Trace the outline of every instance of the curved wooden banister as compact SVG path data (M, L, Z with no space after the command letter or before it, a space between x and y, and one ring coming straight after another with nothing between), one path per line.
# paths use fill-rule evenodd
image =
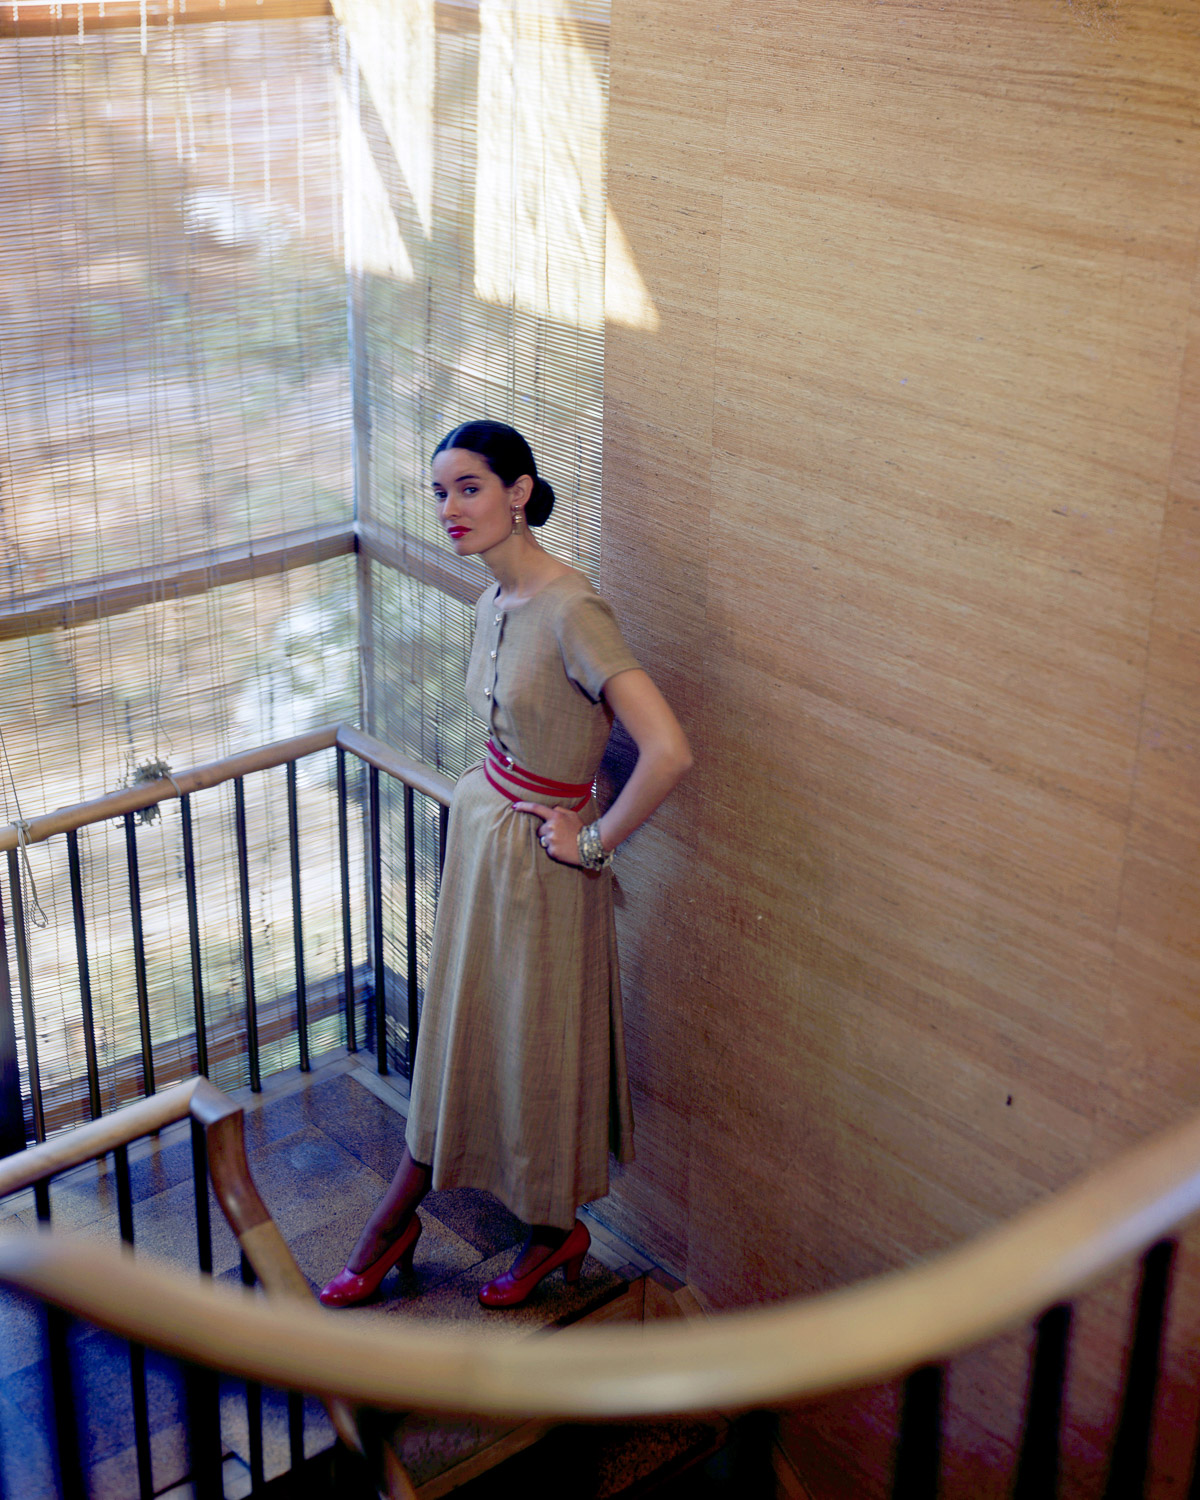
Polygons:
M0 1159L0 1198L77 1167L189 1117L203 1128L209 1178L224 1214L261 1283L290 1303L312 1304L312 1291L257 1190L245 1153L243 1109L207 1079L199 1076L132 1103L52 1139ZM334 1400L326 1403L338 1433L350 1446L359 1446L359 1435L353 1418L344 1405ZM106 1253L102 1251L95 1275L108 1276L103 1264ZM41 1235L36 1242L45 1245L56 1243L52 1236ZM147 1262L141 1261L136 1274L140 1280ZM178 1296L180 1286L177 1276L172 1283ZM222 1317L229 1311L223 1303Z
M101 1118L0 1159L0 1198L29 1187L40 1179L63 1172L187 1117L192 1110L192 1101L198 1095L213 1112L215 1105L207 1096L214 1095L225 1107L234 1108L226 1096L203 1078L194 1078L132 1103Z
M294 1302L279 1308L258 1297L200 1282L181 1286L177 1277L109 1251L49 1236L24 1235L0 1241L0 1279L111 1330L176 1355L272 1385L301 1389L371 1407L559 1419L604 1419L782 1406L822 1392L872 1383L946 1357L1029 1320L1054 1303L1069 1298L1200 1211L1200 1123L1199 1117L1134 1149L1080 1182L976 1240L915 1267L820 1296L690 1323L568 1330L551 1340L487 1338L390 1322L385 1330Z
M197 1077L132 1103L52 1139L0 1159L0 1198L33 1186L37 1182L69 1170L189 1117L204 1127L209 1173L222 1210L263 1280L270 1279L272 1291L310 1300L310 1289L260 1197L249 1168L244 1145L244 1110L204 1077Z

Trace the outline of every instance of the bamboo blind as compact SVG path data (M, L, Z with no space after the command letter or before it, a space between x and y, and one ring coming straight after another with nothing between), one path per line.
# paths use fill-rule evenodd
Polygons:
M416 539L445 554L429 486L428 459L440 438L460 421L484 415L512 422L525 433L557 495L555 516L542 534L547 546L595 575L599 557L601 407L603 390L604 132L607 86L606 18L560 0L487 0L452 7L427 0L349 0L338 9L347 35L345 155L348 256L359 332L354 364L367 431L360 475L359 520L370 545ZM460 601L379 579L368 631L370 710L378 732L452 775L473 761L483 742L450 711L442 675L457 683L469 643L469 611L463 607L487 581L482 568L459 565Z
M561 0L347 1L332 19L180 25L183 6L148 6L143 25L96 29L99 7L9 6L0 38L0 290L6 323L0 343L0 390L5 416L0 561L13 605L132 569L165 583L144 608L0 645L4 816L97 794L151 758L186 764L356 711L358 652L370 729L453 775L478 755L483 737L461 706L472 598L484 575L447 555L428 494L427 458L444 431L471 415L501 416L524 429L559 497L547 543L594 575L598 568L607 15ZM123 1067L130 956L120 845L85 836L90 921L100 949L112 1069ZM341 558L220 589L216 559L279 535L357 523L365 552L356 577ZM40 850L50 927L35 937L35 967L56 1011L43 1046L78 1073L63 872ZM238 991L228 838L215 821L204 846L214 925L209 980L234 1014ZM147 924L163 938L151 978L166 997L182 989L170 817L144 840L164 909ZM288 979L265 934L287 946L274 892L272 798L251 814L264 846L257 878L264 965ZM387 966L402 971L404 853L394 807L385 807ZM420 944L428 950L436 876L436 816L419 818ZM164 580L211 555L213 587L176 599Z
M568 0L470 0L458 5L431 0L345 0L336 8L345 28L347 252L355 326L354 373L359 424L358 514L366 558L362 635L369 729L453 777L481 756L486 734L462 703L462 684L473 626L473 600L490 579L482 568L451 557L435 517L428 464L437 442L459 422L483 415L511 422L524 432L557 496L554 518L541 535L545 545L595 577L599 565L607 75L607 6L583 7ZM397 808L384 808L390 969L402 969L404 855ZM420 823L417 868L422 975L431 932L436 866L436 821ZM402 547L413 577L400 575L382 559Z
M166 571L171 562L322 522L351 519L344 290L330 20L20 38L0 42L0 295L3 299L0 565L11 598L129 569ZM353 644L352 605L321 601L307 581L293 588L282 574L278 585L250 592L252 607L223 618L214 596L202 610L172 604L99 626L94 650L55 634L9 652L0 698L13 772L33 804L95 794L133 762L172 753L188 761L221 753L280 664L279 639L297 635ZM71 757L62 709L36 686L60 662L74 703L102 706L87 732L87 755ZM52 746L57 775L37 770L34 741ZM313 722L330 717L324 705L312 705ZM190 712L198 688L208 712ZM30 732L15 744L14 720Z
M149 603L117 615L0 642L0 816L7 820L110 790L151 759L184 767L296 729L357 714L357 614L352 561L341 557L297 569L283 547L278 572L220 588L223 559L275 536L354 522L334 20L323 18L38 33L40 17L9 8L0 51L0 567L9 615L18 621L22 602L133 571L150 579ZM80 836L105 1103L121 1098L137 1065L132 951L123 830L100 827ZM179 1075L192 1067L187 931L182 902L177 805L138 832L154 1035L165 1039L160 1066ZM29 851L47 926L30 930L43 1080L49 1090L82 1072L82 1042L65 851L59 842ZM228 799L222 793L195 801L206 988L214 1027L234 1025L242 995ZM247 783L248 817L256 842L254 941L262 999L292 989L280 786L261 778ZM314 871L332 865L328 767L312 767L301 794ZM167 584L182 558L213 563L207 589L180 599ZM333 932L306 934L310 979L334 969Z

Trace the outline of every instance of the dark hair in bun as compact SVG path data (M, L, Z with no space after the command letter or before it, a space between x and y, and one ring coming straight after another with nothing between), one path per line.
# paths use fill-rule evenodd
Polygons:
M529 475L533 481L533 489L525 508L525 519L529 526L542 526L550 516L555 499L552 487L538 475L536 463L528 442L516 429L506 424L489 420L478 420L459 425L438 444L433 456L452 448L463 449L481 456L506 486L511 486L521 475Z

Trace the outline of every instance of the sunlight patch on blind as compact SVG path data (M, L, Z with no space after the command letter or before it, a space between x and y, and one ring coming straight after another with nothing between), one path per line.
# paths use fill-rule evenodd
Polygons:
M583 328L601 328L604 309L605 160L606 96L588 50L574 26L566 0L481 0L477 119L478 155L474 239L476 293L482 298Z
M409 282L415 279L414 268L396 222L385 183L361 128L357 111L343 92L339 97L343 179L348 199L354 203L354 212L346 217L347 261L364 272L386 276Z
M335 10L344 27L369 91L376 102L394 159L403 173L419 222L427 235L432 227L434 90L435 86L435 0L338 0Z

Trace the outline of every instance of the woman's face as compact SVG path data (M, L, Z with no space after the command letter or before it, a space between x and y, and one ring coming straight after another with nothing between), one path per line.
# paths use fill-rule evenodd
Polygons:
M465 449L450 448L435 455L432 464L432 485L437 504L439 520L458 555L479 555L502 543L513 533L513 505L523 509L532 489L532 480L527 476L519 476L512 486L507 486L492 470L484 456Z

